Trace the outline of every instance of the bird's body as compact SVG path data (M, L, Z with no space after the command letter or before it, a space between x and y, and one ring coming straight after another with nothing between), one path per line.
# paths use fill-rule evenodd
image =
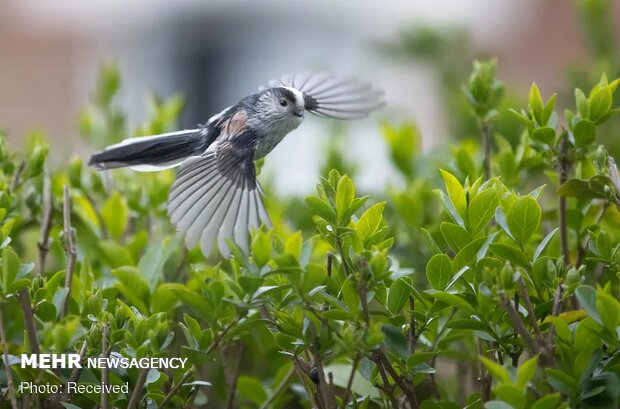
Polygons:
M226 240L231 239L247 253L249 228L259 228L260 222L270 225L269 218L262 202L262 191L256 179L254 160L264 157L276 147L285 136L300 125L306 111L322 116L344 119L362 117L382 105L381 94L368 85L360 83L353 79L341 79L323 74L307 74L282 80L271 87L245 97L236 104L211 117L207 123L198 128L149 137L131 138L93 155L88 163L99 169L127 167L140 171L154 171L179 166L177 178L171 189L168 204L169 215L178 232L185 236L187 247L193 247L199 240L203 254L208 255L217 240L221 254L228 256L229 252Z

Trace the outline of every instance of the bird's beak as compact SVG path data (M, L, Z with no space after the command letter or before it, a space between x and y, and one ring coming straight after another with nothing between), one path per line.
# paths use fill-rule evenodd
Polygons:
M303 118L304 114L304 110L303 109L301 110L296 110L294 111L294 115L298 117Z

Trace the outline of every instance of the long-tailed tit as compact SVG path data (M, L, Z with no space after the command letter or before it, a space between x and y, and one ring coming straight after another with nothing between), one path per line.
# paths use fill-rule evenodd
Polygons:
M223 256L228 257L230 252L224 240L231 239L247 254L249 229L258 228L260 223L271 224L262 200L262 190L256 178L254 160L264 157L290 132L300 125L306 111L321 117L344 119L362 118L383 105L382 92L351 77L337 77L327 73L317 74L308 73L289 76L270 82L268 87L243 99L209 119L207 123L198 128L147 137L131 138L92 155L88 164L98 169L128 167L140 171L155 171L179 166L178 174L169 194L168 213L179 234L185 236L186 245L191 249L199 240L202 253L208 257L216 240Z

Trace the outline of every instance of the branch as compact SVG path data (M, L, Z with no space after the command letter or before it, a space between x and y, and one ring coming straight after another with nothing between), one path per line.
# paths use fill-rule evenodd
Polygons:
M137 406L141 398L141 394L147 377L148 369L141 369L138 375L135 386L132 393L128 404L127 409L133 409L137 408Z
M488 180L491 178L490 153L490 131L488 125L485 121L482 121L481 127L484 155L484 165L485 179Z
M19 187L21 174L22 174L25 168L26 163L25 160L22 160L16 171L16 172L10 186L10 191L14 191Z
M237 361L234 369L229 374L228 384L229 388L226 409L234 409L235 398L236 394L238 380L240 373L244 348L243 349L243 344L240 344L238 353L237 354Z
M484 374L484 367L480 358L478 364L478 369L479 375L477 380L480 385L481 394L482 402L487 402L490 400L492 379L490 373ZM478 347L480 356L485 356L484 343L482 339L478 338Z
M40 232L40 239L38 243L39 255L39 274L44 274L47 256L49 249L49 237L52 224L52 192L50 179L48 175L46 175L43 181L42 216Z
M6 336L2 314L2 309L0 309L0 341L2 344L3 355L2 353L7 380L7 384L8 394L12 409L17 409L17 404L13 382L8 357L8 349Z
M359 352L355 357L353 361L350 375L347 384L346 390L342 400L341 409L343 409L347 406L351 392L352 386L355 376L359 362L361 358Z
M318 381L318 386L322 403L325 409L332 409L337 407L334 396L331 396L325 377L324 370L322 363L321 357L317 347L317 339L316 330L312 322L309 326L312 341L311 348L314 360L314 364L317 368L319 383Z
M103 386L101 394L101 409L108 409L108 395L106 386L108 385L109 381L109 369L106 364L102 369L101 378L101 382ZM105 359L109 356L108 349L108 336L109 326L106 322L103 327L102 332L102 336L103 340L102 345L102 351Z
M530 323L534 330L535 336L536 334L536 339L542 351L545 358L550 362L553 358L543 336L538 323L524 280L520 274L519 279L519 284L525 307L528 312L528 316Z
M559 201L559 220L561 249L564 257L564 265L568 265L570 262L570 258L568 242L567 211L567 204L565 196L560 196ZM570 164L568 160L568 138L566 132L563 132L561 137L559 159L559 167L558 171L559 175L559 184L560 186L566 182L568 178L568 170Z
M191 368L183 376L172 388L167 394L164 398L159 407L164 408L165 406L179 390L183 385L183 384L187 382L194 372ZM214 349L218 347L224 337L233 326L236 325L240 318L241 317L237 317L219 333L217 337L215 337L209 347L206 349L205 354L211 353Z
M419 408L419 404L417 399L417 395L414 387L403 379L403 377L397 374L397 373L389 361L382 349L377 350L377 356L380 361L389 374L394 380L398 386L399 386L406 396L411 408L415 409Z
M415 303L413 296L409 296L409 303L410 319L408 335L408 345L409 353L412 354L415 350L416 336L414 311Z
M394 385L391 385L385 369L383 366L382 362L379 358L376 351L371 358L377 365L378 371L382 379L383 385L378 387L385 392L389 399L393 408L394 409L398 409L400 406L394 394Z
M29 343L30 349L31 354L40 354L40 352L34 320L31 300L29 294L28 288L24 288L18 292L18 298L21 306L24 318L24 324Z
M76 260L76 250L73 238L73 230L71 224L71 207L69 187L65 184L63 195L63 220L64 232L65 250L68 257L68 261L65 279L65 288L67 288L67 292L62 315L63 317L67 315L70 303L71 295L71 289L73 276Z
M295 374L295 366L293 364L281 382L272 393L267 400L262 403L259 409L267 409L269 406L281 392L285 389L293 375Z
M318 394L313 391L312 388L308 382L308 371L307 364L301 360L297 355L293 355L293 364L299 378L302 382L308 396L312 402L312 408L322 408L322 403L318 396Z
M500 297L501 302L509 316L512 323L518 333L522 336L528 347L534 354L538 354L539 350L538 346L534 341L530 333L526 328L524 323L521 317L511 302L506 298L505 293L501 292Z

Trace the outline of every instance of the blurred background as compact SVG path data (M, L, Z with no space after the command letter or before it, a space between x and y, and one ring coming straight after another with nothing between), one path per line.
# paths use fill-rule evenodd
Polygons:
M43 129L52 142L51 155L58 163L74 153L86 157L96 147L80 138L79 113L92 97L101 63L117 61L123 81L118 103L127 114L127 124L139 123L148 115L147 90L165 99L181 94L185 103L178 128L194 127L274 77L299 70L324 69L365 78L386 91L388 107L373 118L343 126L311 117L270 155L264 171L280 193L307 193L313 189L327 144L346 144L346 155L365 166L357 166L357 184L367 190L381 189L385 184L396 183L397 172L390 167L387 149L377 130L377 119L414 120L425 151L458 134L476 133L475 128L447 110L465 104L459 85L466 80L473 58L495 56L498 60L498 75L507 87L519 93L507 96L507 102L522 101L534 79L545 96L569 83L589 82L606 69L612 79L619 65L610 57L616 34L611 29L620 19L620 2L581 0L505 0L383 1L379 2L339 1L264 1L136 0L129 2L94 0L78 2L69 0L1 0L0 5L0 126L8 131L11 145L19 147L29 131ZM586 60L597 71L591 76L581 68Z

